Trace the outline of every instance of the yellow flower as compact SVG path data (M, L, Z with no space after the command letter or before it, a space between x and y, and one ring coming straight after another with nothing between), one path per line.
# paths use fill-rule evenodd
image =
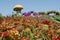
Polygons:
M26 32L31 32L31 29L30 28L26 28L25 31Z

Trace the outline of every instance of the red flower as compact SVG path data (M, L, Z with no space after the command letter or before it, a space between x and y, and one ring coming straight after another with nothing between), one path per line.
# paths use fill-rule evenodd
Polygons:
M52 38L52 40L60 40L60 37L55 36L55 37Z
M4 37L9 36L9 33L7 32L3 32L3 36L6 36Z
M1 31L0 34L0 38L2 34L2 33Z
M16 26L11 27L14 28L16 28Z
M59 37L58 35L57 40L60 40L60 36Z
M45 24L51 24L51 21L49 20L43 20L42 23Z
M25 38L27 40L31 40L29 38Z

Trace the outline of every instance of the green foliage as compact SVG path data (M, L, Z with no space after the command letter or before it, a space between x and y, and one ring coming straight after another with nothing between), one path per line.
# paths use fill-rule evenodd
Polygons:
M2 40L14 40L9 36L5 37L3 37Z
M55 19L58 21L60 21L60 16L57 16Z
M0 18L3 17L1 13L0 14Z

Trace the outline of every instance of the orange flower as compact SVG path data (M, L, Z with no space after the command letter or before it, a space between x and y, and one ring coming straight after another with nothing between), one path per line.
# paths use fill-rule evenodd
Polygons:
M41 34L38 32L33 33L36 35L37 35Z
M28 37L27 38L23 38L20 40L30 40Z
M49 34L53 35L54 33L54 29L50 28L49 30Z

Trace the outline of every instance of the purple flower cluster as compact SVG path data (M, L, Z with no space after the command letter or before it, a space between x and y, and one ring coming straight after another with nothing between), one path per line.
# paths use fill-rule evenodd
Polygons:
M38 12L34 12L33 15L35 16L39 16L39 13Z
M26 16L30 16L31 14L31 12L26 12L22 15Z
M39 16L39 13L37 12L32 12L34 13L28 12L26 12L22 15L27 16L31 16L29 15L33 14L33 16Z

